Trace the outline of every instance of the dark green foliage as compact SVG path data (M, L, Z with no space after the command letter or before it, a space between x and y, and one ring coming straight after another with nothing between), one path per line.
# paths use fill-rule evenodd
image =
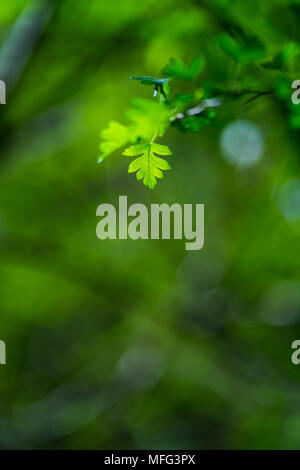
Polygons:
M205 62L202 56L199 56L194 58L190 65L186 66L181 60L173 58L171 59L169 64L162 70L164 74L174 78L184 80L191 81L195 79L199 74L203 70Z
M255 38L247 39L247 40L239 38L239 40L237 40L228 34L224 33L219 36L218 38L220 46L236 63L243 65L254 62L265 57L266 55L266 49L260 41Z

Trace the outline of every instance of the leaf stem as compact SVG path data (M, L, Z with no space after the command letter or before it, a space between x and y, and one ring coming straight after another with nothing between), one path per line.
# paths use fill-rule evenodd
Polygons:
M157 136L157 133L159 132L155 132L149 144L150 145L152 145L155 140Z

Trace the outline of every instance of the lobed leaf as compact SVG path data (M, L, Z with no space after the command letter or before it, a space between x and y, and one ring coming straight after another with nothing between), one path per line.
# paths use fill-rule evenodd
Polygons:
M172 155L172 151L167 146L155 143L149 144L140 144L134 145L126 149L122 154L126 156L139 156L131 162L128 169L128 173L138 172L136 173L137 180L143 179L143 183L150 188L153 189L157 183L157 178L163 178L163 170L167 170L171 168L170 164L165 160L156 155Z
M152 100L137 98L132 101L132 107L126 112L126 116L130 123L130 130L132 137L132 141L141 138L147 141L150 141L154 134L163 135L170 122L172 111L163 103Z
M109 155L119 148L127 144L130 139L130 133L128 128L119 123L115 121L110 121L107 128L103 129L100 135L102 140L99 146L100 154L98 160L99 164Z

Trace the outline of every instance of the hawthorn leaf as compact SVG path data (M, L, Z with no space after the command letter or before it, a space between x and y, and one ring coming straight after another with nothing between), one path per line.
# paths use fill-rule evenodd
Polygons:
M137 157L129 164L128 173L137 172L136 176L138 181L143 179L143 184L151 189L153 189L157 183L157 178L163 178L163 171L171 169L170 164L164 159L159 157L160 154L165 156L172 155L172 152L168 146L155 143L148 143L144 144L132 145L123 152L123 156L133 156Z
M150 141L155 133L162 136L169 125L172 112L165 104L157 101L139 98L132 100L132 106L126 113L126 117L131 123L129 127L131 135L131 141L133 142L139 139Z
M98 160L99 164L109 155L119 148L127 144L130 139L130 133L129 129L125 126L115 121L110 121L107 128L103 129L100 135L102 140L99 146L100 154Z

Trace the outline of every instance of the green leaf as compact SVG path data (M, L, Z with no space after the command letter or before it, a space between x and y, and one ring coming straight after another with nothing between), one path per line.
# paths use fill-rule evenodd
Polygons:
M126 112L126 116L131 123L129 127L131 134L131 141L135 141L139 138L147 141L151 140L154 134L162 136L169 125L172 112L165 104L157 101L138 98L132 101L132 107Z
M136 80L140 81L141 84L148 85L164 85L171 79L169 78L163 78L159 79L151 77L146 77L134 76L129 78L133 79L131 80Z
M283 45L281 53L282 61L285 66L290 67L294 64L295 59L299 56L300 52L300 45L294 42L290 41Z
M123 153L124 156L133 156L138 157L132 161L128 169L128 173L137 172L137 180L143 179L144 185L152 189L154 188L157 183L156 178L163 178L163 170L167 170L171 168L168 162L157 155L172 155L171 151L167 146L154 143L146 144L140 144L129 147Z
M129 147L123 151L122 155L131 157L141 155L145 152L145 150L149 144L138 144Z
M174 102L174 104L180 111L183 107L184 109L186 106L194 101L194 97L192 94L184 93L179 93L181 94L177 94L173 100L172 103Z
M205 64L203 56L199 56L194 58L194 59L189 66L184 65L184 63L179 59L171 58L169 64L164 68L163 73L169 76L174 78L179 79L190 81L194 80L197 76L203 69Z
M154 135L162 136L167 128L170 124L170 119L172 111L163 103L152 100L142 99L136 99L132 101L132 107L127 111L126 116L130 122L127 127L115 121L110 121L107 128L101 131L101 137L102 140L99 147L100 151L98 162L102 162L109 154L129 143L135 143L141 140L150 142Z
M100 135L102 140L99 147L100 153L98 160L100 164L106 157L117 149L127 144L130 139L130 133L128 128L119 123L115 121L110 121L107 128L103 129Z
M168 83L170 79L171 78L162 78L160 79L151 77L143 76L134 76L130 78L133 80L138 80L141 84L146 85L154 85L154 88L153 97L158 96L156 95L161 94L164 99L167 100L167 98L170 93L170 89Z
M218 38L219 44L223 51L227 53L237 63L244 65L255 61L263 58L266 56L266 52L265 48L259 41L254 38L243 40L239 37L239 42L227 33L223 33L225 34L220 34Z
M165 145L154 143L152 145L153 151L155 154L164 156L168 156L173 155L173 154L169 147Z
M187 116L180 120L173 121L172 126L177 128L182 131L185 132L199 133L201 128L206 125L209 125L216 118L216 114L214 110L209 110L200 115L194 116Z

